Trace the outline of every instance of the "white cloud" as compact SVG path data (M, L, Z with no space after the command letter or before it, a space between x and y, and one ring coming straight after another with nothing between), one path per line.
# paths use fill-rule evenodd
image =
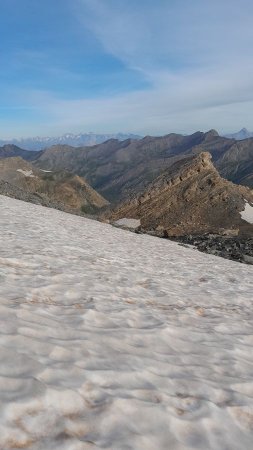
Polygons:
M145 134L161 134L173 131L188 133L200 129L216 128L223 133L245 126L253 130L251 120L253 109L253 69L252 52L253 30L252 24L253 4L251 0L215 0L211 1L197 0L144 0L79 0L74 6L80 5L75 11L82 26L89 29L104 47L105 51L112 54L119 59L129 68L140 71L152 84L148 89L107 97L92 99L64 100L49 92L32 92L23 94L23 101L29 107L38 108L48 120L44 125L44 132L53 133L69 130L74 131L130 131Z
M212 2L203 0L157 0L156 2L148 0L106 0L79 0L80 7L79 14L83 18L83 22L98 38L107 50L127 63L132 65L150 70L154 65L163 65L172 70L175 64L181 67L202 64L209 66L217 62L221 64L232 59L247 58L251 56L253 32L252 24L253 6L251 0L241 0L240 4L237 0L212 0Z
M245 125L250 128L250 119L253 106L253 80L248 72L242 76L238 71L231 74L229 70L224 70L218 74L203 71L189 73L187 83L183 75L176 77L163 75L161 82L156 84L152 89L129 93L109 98L95 99L64 100L54 96L50 93L40 92L32 92L29 97L25 94L26 99L33 108L39 107L45 117L49 116L52 127L48 127L48 132L55 131L59 132L69 129L74 131L87 130L115 132L119 130L136 132L143 134L163 134L173 131L189 133L201 129L206 130L212 127L217 128L219 132L228 131Z

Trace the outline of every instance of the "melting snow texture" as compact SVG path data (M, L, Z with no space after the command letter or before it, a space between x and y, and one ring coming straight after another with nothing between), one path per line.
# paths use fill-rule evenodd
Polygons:
M0 196L0 415L0 450L22 448L36 450L81 450L98 448L120 450L206 449L225 450L252 449L253 435L253 319L252 310L253 268L186 248L176 243L144 235L138 235L87 219Z

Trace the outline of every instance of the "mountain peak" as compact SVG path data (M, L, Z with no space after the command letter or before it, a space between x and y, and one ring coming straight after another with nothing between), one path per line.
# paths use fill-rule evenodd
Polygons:
M253 132L251 132L245 127L244 126L241 130L235 133L226 134L225 137L238 140L242 140L247 139L251 137L253 137Z
M214 129L210 129L209 131L205 133L205 136L209 138L210 137L219 137L219 133Z
M139 195L121 204L113 210L110 217L113 221L123 218L140 219L142 230L163 233L168 236L179 236L198 233L221 233L225 230L233 230L238 233L244 225L239 212L245 208L245 201L253 202L253 195L248 188L236 185L222 178L211 162L211 155L205 151L197 155L188 157L175 163L156 179Z

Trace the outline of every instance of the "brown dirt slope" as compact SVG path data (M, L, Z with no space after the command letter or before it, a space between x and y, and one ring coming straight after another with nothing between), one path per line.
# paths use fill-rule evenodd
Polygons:
M51 201L60 202L70 208L76 210L81 210L86 213L90 213L106 206L109 203L99 194L81 177L65 171L54 172L41 170L36 168L28 162L19 157L0 159L0 180L5 181L16 187L17 187L28 193L37 193L46 195Z

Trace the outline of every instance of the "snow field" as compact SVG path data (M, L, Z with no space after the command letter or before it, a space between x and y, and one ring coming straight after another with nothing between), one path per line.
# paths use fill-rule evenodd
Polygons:
M251 224L253 224L253 206L252 206L247 202L246 201L244 210L241 212L240 213L242 219Z
M253 435L253 316L252 312L253 268L186 248L173 242L148 236L138 235L87 219L0 196L0 450L22 448L37 450L82 450L98 448L120 450L206 449L225 450L252 449Z

